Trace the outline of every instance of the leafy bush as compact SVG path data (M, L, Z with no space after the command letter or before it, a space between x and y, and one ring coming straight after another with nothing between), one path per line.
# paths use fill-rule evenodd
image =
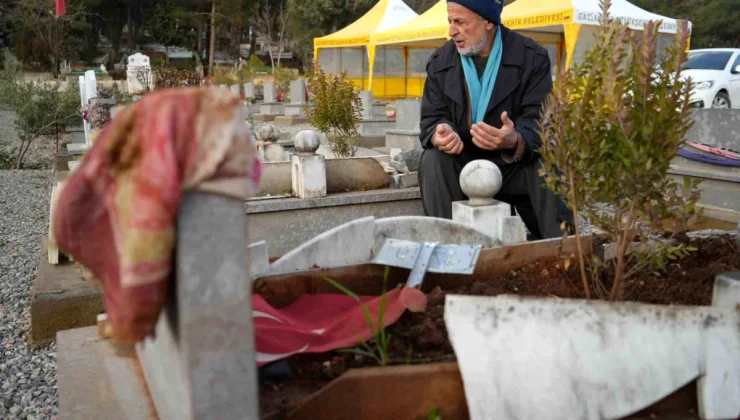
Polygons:
M336 75L327 75L317 65L310 81L313 103L313 107L306 106L307 117L310 123L320 131L327 135L333 153L339 157L354 156L357 150L357 142L360 136L358 131L358 127L361 120L361 102L359 94L354 85L346 76L346 72Z
M671 216L694 214L698 197L697 182L686 181L684 185L678 185L668 177L668 169L691 126L688 102L691 83L682 78L681 64L685 61L688 31L685 22L661 60L658 53L657 32L660 22L648 24L643 32L632 31L618 20L609 22L605 18L599 30L597 43L586 53L582 62L560 76L544 107L541 123L543 167L541 171L549 187L565 199L576 216L580 214L605 231L617 243L616 271L610 290L597 279L606 262L595 260L591 277L597 293L615 300L624 296L624 280L636 270L625 273L626 256L629 244L638 236L645 241L651 232L645 226ZM665 265L665 259L684 255L689 248L669 246L627 257L637 259L636 269L655 269ZM586 297L590 297L583 253L579 248L579 266ZM597 205L601 203L609 203L615 210L615 214L602 214ZM608 16L610 0L602 2L603 16ZM655 71L657 64L661 69L660 73Z
M215 85L219 85L224 84L228 86L234 85L239 83L239 78L233 70L229 68L215 67L213 82Z
M276 66L273 74L276 86L283 94L284 99L282 100L286 103L289 98L290 90L290 82L295 79L295 74L292 69Z
M170 66L163 66L154 68L155 85L157 90L177 87L200 86L204 80L201 75L196 69L183 69Z
M241 65L238 71L238 76L240 83L244 83L253 82L255 77L257 73L266 72L268 71L268 67L264 65L260 59L256 55L252 55L249 60L245 63Z
M54 139L58 148L58 142L66 126L74 123L75 117L79 117L80 98L78 89L72 88L61 92L55 84L51 85L44 84L38 85L21 81L19 73L15 73L9 67L0 78L0 103L9 110L15 113L14 126L21 143L16 147L10 145L15 154L12 165L16 169L22 169L25 157L33 142L41 138ZM0 160L7 161L8 155Z

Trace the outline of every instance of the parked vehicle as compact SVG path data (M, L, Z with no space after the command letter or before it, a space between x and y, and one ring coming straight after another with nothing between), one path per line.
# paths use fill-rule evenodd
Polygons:
M740 48L728 49L701 49L689 51L687 60L684 64L684 75L691 78L694 84L694 88L691 95L690 103L692 107L701 108L715 108L719 109L740 108Z

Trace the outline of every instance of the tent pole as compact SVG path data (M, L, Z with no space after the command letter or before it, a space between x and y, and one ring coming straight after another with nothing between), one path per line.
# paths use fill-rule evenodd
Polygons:
M575 23L569 23L564 25L564 31L565 45L567 53L566 64L566 69L569 69L573 61L573 57L578 38L579 32L582 25Z
M368 74L369 76L368 89L371 93L371 99L373 96L373 80L374 66L376 50L376 46L372 44L368 44L367 48L368 54Z

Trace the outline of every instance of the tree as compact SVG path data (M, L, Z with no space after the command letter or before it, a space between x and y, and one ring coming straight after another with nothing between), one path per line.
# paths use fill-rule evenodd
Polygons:
M25 83L20 80L20 74L12 69L7 69L0 79L0 103L15 113L14 125L20 141L16 151L14 169L22 169L25 157L32 144L41 137L54 138L58 145L58 140L66 125L72 124L79 115L79 106L80 102L78 89L72 88L61 92L56 85L35 85L31 83Z
M649 230L642 227L653 225L670 216L679 216L685 219L693 213L698 195L697 184L687 180L682 186L668 177L669 167L692 124L688 103L691 84L681 78L688 32L687 26L682 25L671 46L661 59L657 52L657 24L649 23L643 31L632 31L619 21L605 22L600 27L595 45L585 53L583 61L561 75L546 102L541 122L543 173L548 186L566 200L575 217L580 272L586 298L590 295L589 282L603 298L619 299L624 296L625 278L642 269L656 271L664 267L666 259L675 259L689 250L682 245L659 247L656 252L649 250L637 256L627 254L628 248L638 234L646 244ZM605 286L595 274L588 280L577 222L579 213L606 232L617 246L614 276L610 287ZM615 210L614 214L603 214L598 206L608 202ZM604 263L595 259L592 273L604 267ZM603 0L603 15L607 16L611 1ZM632 269L626 270L628 259L636 260ZM661 71L654 71L659 63Z
M257 35L268 41L269 54L273 75L275 72L276 68L280 66L280 61L284 46L286 30L290 16L289 9L285 8L282 0L280 0L275 4L269 4L267 0L264 0L256 11L252 21ZM273 52L272 44L275 40L278 45L278 58L276 63Z
M59 18L55 17L53 4L46 0L4 0L0 5L0 19L6 24L12 26L14 31L16 54L23 60L23 54L19 54L19 49L38 59L43 59L46 65L50 67L54 76L58 75L59 65L63 42L74 24L84 20L88 14L87 7L91 1L81 0L69 0L67 6L67 13ZM23 45L31 46L31 49L24 51Z
M691 2L687 0L632 0L634 4L646 10L673 18L686 19L691 20L693 26L691 38L691 49L706 48L740 47L740 8L737 4L737 0L703 0Z
M369 10L376 2L371 0L286 0L286 8L291 11L287 24L287 36L294 44L299 53L306 59L313 50L313 39L331 33L335 32L353 22ZM422 1L432 1L430 0L418 0Z

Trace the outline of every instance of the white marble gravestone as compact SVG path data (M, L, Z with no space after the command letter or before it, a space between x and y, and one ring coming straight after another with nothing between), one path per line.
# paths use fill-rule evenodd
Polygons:
M372 92L365 90L359 92L359 95L361 100L362 106L362 112L361 114L363 119L373 119L373 115Z
M240 85L236 84L238 85L231 85L229 88L232 94L239 98L241 97Z
M274 82L265 82L263 86L264 103L267 104L277 103L276 86Z
M276 115L282 115L284 111L284 105L277 102L277 98L276 87L274 82L265 82L263 86L264 92L264 100L260 107L260 114L273 116Z
M402 150L421 149L421 144L419 139L420 131L421 107L421 101L418 99L405 99L396 101L396 127L386 131L386 148L401 148Z
M294 142L295 151L291 156L292 182L292 191L294 196L304 199L309 198L316 198L326 196L327 192L325 156L315 153L320 144L318 135L314 132L309 130L300 131L295 137Z
M474 160L467 164L461 172L459 180L463 192L469 197L468 201L452 202L452 216L453 220L471 227L496 239L504 245L514 245L526 241L526 227L519 216L512 216L512 210L510 205L493 199L500 189L502 184L502 175L495 163L487 160Z
M246 99L251 99L255 98L255 88L254 83L250 82L244 84L244 88L245 96Z
M289 117L306 118L305 107L306 102L305 95L305 82L302 80L294 80L290 82L290 103L284 105L285 112L285 116Z
M143 78L149 83L148 90L150 91L154 89L154 83L150 60L149 56L139 53L128 56L127 75L127 88L129 93L134 95L143 93L147 91L147 87L145 87L139 79L139 72L143 72L144 76Z
M701 419L736 419L740 414L740 312L734 308L677 306L499 295L494 297L447 295L444 310L445 324L460 367L471 420L527 420L532 419L567 420L619 419L648 407L697 378Z

